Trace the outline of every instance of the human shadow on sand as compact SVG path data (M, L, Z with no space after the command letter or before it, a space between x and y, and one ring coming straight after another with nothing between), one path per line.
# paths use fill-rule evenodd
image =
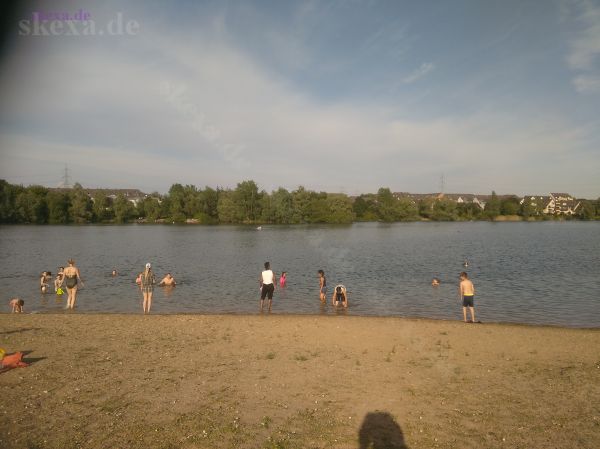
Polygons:
M375 411L367 413L362 423L359 433L359 449L409 449L405 443L403 433L400 427L392 416L386 412Z

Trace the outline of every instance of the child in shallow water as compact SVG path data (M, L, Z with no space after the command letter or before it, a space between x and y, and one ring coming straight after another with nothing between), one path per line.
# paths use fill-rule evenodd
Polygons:
M47 293L47 292L49 288L49 282L51 278L51 272L45 271L41 273L40 284L40 288L42 293Z
M23 310L24 302L22 299L14 298L10 300L9 304L12 308L12 313L23 313Z
M285 287L286 283L286 278L287 272L283 271L280 277L280 287Z

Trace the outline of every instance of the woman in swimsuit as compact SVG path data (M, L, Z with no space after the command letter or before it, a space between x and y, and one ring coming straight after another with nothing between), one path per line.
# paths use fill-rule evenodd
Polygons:
M143 310L145 314L150 312L151 305L153 292L153 288L155 283L155 276L151 269L151 264L147 262L144 272L140 273L139 277L140 279L140 286L143 296Z
M75 304L77 294L78 286L78 281L83 286L85 286L80 276L79 269L74 265L75 263L73 259L69 259L68 262L68 267L64 269L64 279L66 286L68 295L67 308L73 309Z

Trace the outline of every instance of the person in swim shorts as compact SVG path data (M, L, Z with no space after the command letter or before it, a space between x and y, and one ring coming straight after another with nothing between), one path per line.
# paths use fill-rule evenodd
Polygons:
M259 283L261 287L260 312L263 312L264 301L267 297L269 302L268 307L268 311L271 312L273 294L275 289L275 285L277 281L276 277L270 267L270 262L264 262L264 269L261 273L259 279Z
M334 288L334 292L332 298L332 306L342 306L347 309L348 303L347 290L345 286L341 284L339 284Z
M466 272L461 272L460 275L459 294L462 301L463 311L463 316L464 322L471 322L475 323L474 299L475 289L473 283L469 280ZM467 308L470 312L471 320L467 321Z

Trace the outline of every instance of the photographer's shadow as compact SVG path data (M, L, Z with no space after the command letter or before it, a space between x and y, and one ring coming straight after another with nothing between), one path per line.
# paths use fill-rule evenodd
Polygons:
M403 434L401 428L389 413L376 411L367 413L364 419L359 432L359 449L409 449L405 443Z

